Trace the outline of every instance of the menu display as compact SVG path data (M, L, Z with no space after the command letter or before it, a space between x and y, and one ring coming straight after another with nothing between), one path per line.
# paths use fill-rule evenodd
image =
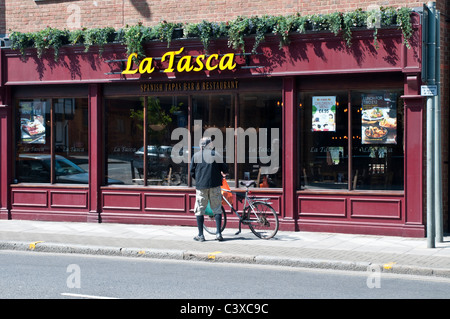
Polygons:
M335 119L336 111L336 96L313 96L312 99L312 131L336 131L336 123Z
M45 102L21 102L20 105L19 110L21 122L21 137L22 143L29 144L46 144L45 112Z
M362 132L361 134L362 138L362 144L397 144L397 115L396 94L384 93L375 94L362 94Z

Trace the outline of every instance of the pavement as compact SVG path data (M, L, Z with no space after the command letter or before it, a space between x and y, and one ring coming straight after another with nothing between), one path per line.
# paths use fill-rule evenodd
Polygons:
M379 271L389 273L418 275L450 278L450 236L445 236L443 242L436 242L436 248L427 248L427 238L413 238L298 231L300 232L279 231L274 238L267 240L258 239L244 225L241 234L235 235L236 229L227 229L223 232L224 242L215 241L215 236L205 232L206 242L197 242L192 239L197 233L196 227L98 223L57 222L16 220L0 220L0 250L9 250L118 256L141 258L171 259L253 264L289 267L299 267L359 271Z

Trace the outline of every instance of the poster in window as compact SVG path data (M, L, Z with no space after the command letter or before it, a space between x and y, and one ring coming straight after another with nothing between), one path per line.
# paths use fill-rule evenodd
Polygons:
M22 143L29 144L46 144L45 113L45 102L21 102L19 110L20 115L21 127L21 137Z
M397 144L397 115L396 94L386 93L378 93L376 94L362 94L362 106L361 110L362 118L361 126L362 130L361 134L362 140L362 144Z
M312 131L318 132L319 131L335 131L336 129L335 114L336 116L336 96L313 96L312 99Z

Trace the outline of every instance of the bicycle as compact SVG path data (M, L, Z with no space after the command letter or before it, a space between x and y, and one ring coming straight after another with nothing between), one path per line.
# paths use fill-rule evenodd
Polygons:
M256 186L255 181L241 181L240 184L246 187L245 193L221 189L224 191L230 192L237 197L240 202L244 200L244 208L240 214L226 198L222 196L223 199L239 219L239 230L234 234L237 235L241 232L241 224L247 225L250 229L258 238L265 239L273 238L276 234L279 227L279 223L277 215L275 211L271 206L268 198L258 198L248 195L250 186ZM213 214L206 214L204 221L204 229L211 234L216 234L216 223ZM222 214L221 233L225 229L227 222L227 216L224 208L222 205Z

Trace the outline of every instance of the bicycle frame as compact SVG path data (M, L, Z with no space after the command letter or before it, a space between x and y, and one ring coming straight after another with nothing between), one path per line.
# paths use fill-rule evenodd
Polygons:
M244 212L249 208L251 208L252 212L255 216L257 220L258 223L259 219L259 218L255 211L253 203L257 202L248 197L248 189L247 187L244 196L244 203L243 212L241 216L236 209L235 210L233 206L222 194L222 199L224 200L239 219L239 228L238 232L235 233L235 235L239 234L241 231L241 224L245 224L247 225L251 223L252 221L249 217L245 219L244 218ZM263 202L268 204L272 203L267 201L269 199L265 198L258 198L258 202ZM230 190L224 189L221 190L224 191L234 193Z

